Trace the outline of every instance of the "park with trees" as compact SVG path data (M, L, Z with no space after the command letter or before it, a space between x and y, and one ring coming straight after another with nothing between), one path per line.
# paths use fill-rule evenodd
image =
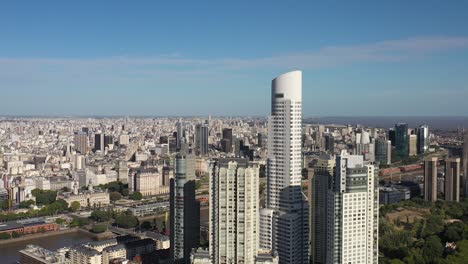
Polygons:
M412 200L400 202L396 204L384 205L380 208L379 231L379 243L380 263L387 264L397 264L401 263L418 264L429 264L468 263L468 200L457 203L453 202L437 201L435 204L418 198ZM398 215L399 212L407 212L402 215Z

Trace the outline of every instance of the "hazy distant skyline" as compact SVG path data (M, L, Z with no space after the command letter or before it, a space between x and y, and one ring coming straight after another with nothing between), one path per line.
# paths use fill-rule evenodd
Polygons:
M418 116L445 115L468 116L468 26L468 2L458 1L446 2L442 1L340 2L331 2L327 5L310 2L285 2L267 1L219 3L213 2L157 3L153 1L126 2L122 1L84 1L68 3L57 1L0 3L0 115L139 115L160 116L239 115L260 116L269 114L271 80L284 72L298 69L303 71L303 98L304 116Z

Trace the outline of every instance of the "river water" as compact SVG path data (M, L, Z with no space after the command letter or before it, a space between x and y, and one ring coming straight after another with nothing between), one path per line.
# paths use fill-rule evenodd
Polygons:
M24 241L20 241L15 243L0 245L0 264L13 264L19 262L19 251L25 248L29 244L39 245L40 246L47 249L54 250L60 248L88 242L94 240L89 236L79 232L75 232L66 234L57 235Z
M85 243L93 240L93 238L89 236L84 233L78 232L71 233L58 235L35 239L31 239L26 241L20 241L13 243L2 245L0 245L0 264L13 264L19 262L19 251L25 248L28 244L32 244L40 246L47 249L54 250L64 247ZM208 207L201 207L200 214L200 219L201 225L208 226L209 218L209 214ZM164 216L157 216L156 220L158 227L162 228L162 223L164 220ZM149 218L147 221L153 222Z

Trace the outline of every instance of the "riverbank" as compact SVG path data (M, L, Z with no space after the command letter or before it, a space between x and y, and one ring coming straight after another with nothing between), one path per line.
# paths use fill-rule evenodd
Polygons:
M102 233L94 233L89 231L85 229L78 228L77 232L79 232L89 236L96 240L103 240L113 238L116 236L115 234L109 231L108 230Z
M13 238L4 240L0 240L0 246L3 245L12 244L20 242L48 237L55 236L63 235L73 233L79 233L84 234L96 240L101 240L111 238L115 236L114 234L108 231L107 231L103 233L97 234L90 232L87 230L79 228L72 228L68 229L58 230L57 231L27 235L17 238Z

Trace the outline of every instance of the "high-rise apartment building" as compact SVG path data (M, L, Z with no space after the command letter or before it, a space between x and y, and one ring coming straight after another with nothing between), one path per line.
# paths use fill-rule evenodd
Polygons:
M438 158L436 157L426 157L424 160L424 200L433 202L437 201L437 184L438 162Z
M188 143L186 139L186 127L185 123L181 120L179 120L176 125L177 134L176 141L176 147L177 149L181 149L182 145Z
M349 155L344 152L336 157L336 161L335 172L328 192L327 209L327 220L319 223L326 222L327 227L326 252L326 263L341 263L345 264L350 263L378 263L378 188L376 188L377 182L374 177L374 165L364 165L363 156L355 155Z
M88 136L86 132L81 132L81 131L79 132L75 132L74 135L74 143L76 151L84 155L85 155L88 153L88 149L89 141Z
M382 164L391 164L391 142L390 140L380 139L376 139L375 142L375 159L378 163Z
M308 263L308 201L301 189L302 137L302 71L292 71L275 78L272 82L271 115L269 119L269 125L267 167L267 182L266 209L265 214L261 213L261 221L271 220L271 222L262 222L261 226L272 227L263 231L262 238L271 238L272 250L279 254L279 263ZM262 242L261 247L269 243Z
M333 156L329 156L327 157L320 157L314 169L313 177L310 178L309 186L309 200L310 206L309 210L310 218L310 248L311 262L317 264L326 264L327 234L327 209L328 191L330 188L335 167L335 160Z
M263 134L262 133L258 133L257 138L257 143L258 147L262 147L264 146L264 142L265 138Z
M461 180L460 175L460 158L447 158L445 161L445 201L453 201L460 202L460 185L461 187L460 180Z
M178 155L175 161L175 178L171 179L170 198L170 233L171 245L170 250L173 263L190 263L190 254L193 248L199 248L200 236L200 203L196 200L195 173L195 161L193 157L188 156L186 157Z
M223 152L228 153L232 152L233 137L232 130L231 128L224 128L222 131L222 133L221 148Z
M430 144L429 139L429 127L426 125L422 125L418 127L416 131L417 133L417 144L418 154L423 154L427 152L428 152Z
M114 140L112 135L105 135L104 138L104 148L109 148L111 144L112 145L114 144Z
M259 170L258 164L253 163L249 163L248 159L220 159L211 163L210 168L211 172L209 186L210 190L209 207L210 205L209 216L210 244L209 248L211 261L216 264L231 263L255 263L255 258L258 250L258 210L259 202L258 198L259 192L258 186Z
M331 134L327 134L324 136L325 140L325 150L330 152L332 155L334 152L334 147L335 143L334 138Z
M409 156L414 156L418 154L418 151L417 146L418 140L417 135L413 134L412 134L410 135L409 136L409 146L408 153L409 151Z
M102 133L97 133L95 134L94 147L95 151L101 151L103 154L105 149L104 138L104 134Z
M243 147L243 140L236 137L234 140L233 138L234 142L234 151L235 157L241 157L241 150Z
M208 124L199 124L197 125L196 126L196 139L195 141L198 154L203 155L207 155L209 150L209 145L208 141L209 135L209 129Z
M395 125L395 138L396 154L400 159L404 159L408 158L409 152L408 148L409 148L408 126L406 123L400 123Z
M394 128L390 128L388 131L388 138L391 142L391 146L395 147L396 145L396 132Z
M118 181L119 181L125 184L126 183L128 182L128 175L129 171L127 162L125 161L119 161L118 166L118 171L117 169L118 175Z

